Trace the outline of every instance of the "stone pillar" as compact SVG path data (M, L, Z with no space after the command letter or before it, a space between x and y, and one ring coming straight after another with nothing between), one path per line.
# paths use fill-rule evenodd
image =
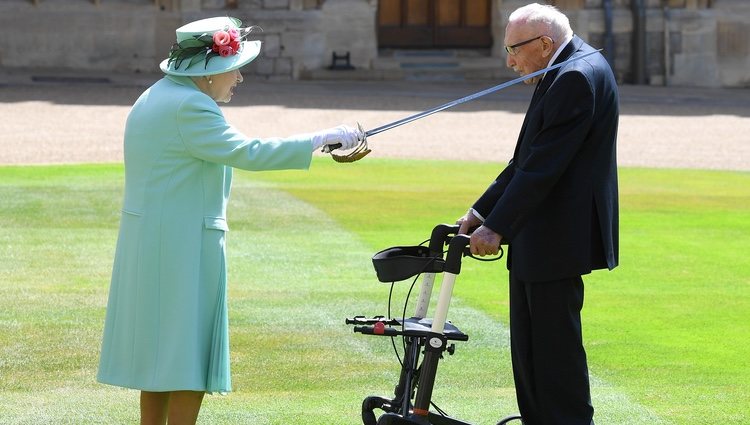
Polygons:
M716 46L717 46L716 33L717 21L714 11L683 9L674 9L671 14L672 18L671 27L680 36L672 55L672 66L669 72L669 79L670 85L716 87L720 86Z
M322 18L320 23L323 34L324 49L320 64L324 67L330 66L333 51L340 55L349 52L351 59L351 64L356 68L371 69L373 59L377 58L378 52L376 33L376 23L377 1L367 0L327 0L322 6Z
M750 3L746 0L714 0L713 4L717 12L717 35L716 46L719 75L722 86L727 87L750 87L750 37Z
M193 12L200 12L202 9L202 4L201 0L171 0L171 2L175 4L175 8L182 12L190 13Z
M502 0L493 0L491 8L491 32L493 40L493 44L491 48L490 56L505 59L505 53L503 44L505 28L510 11L507 10L507 7Z
M558 8L562 10L573 10L582 9L584 6L584 0L554 0L550 2L550 3Z

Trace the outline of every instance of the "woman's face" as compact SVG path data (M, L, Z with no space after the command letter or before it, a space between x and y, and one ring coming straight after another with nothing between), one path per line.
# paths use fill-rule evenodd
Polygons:
M199 84L199 87L208 95L217 102L221 102L228 103L232 97L234 88L240 83L244 81L239 69L207 77L203 80L205 84ZM209 80L211 83L207 84Z

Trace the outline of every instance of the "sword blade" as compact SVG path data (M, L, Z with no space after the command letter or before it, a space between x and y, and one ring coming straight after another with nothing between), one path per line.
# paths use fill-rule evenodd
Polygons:
M578 60L601 51L603 49L599 49L585 54L581 56L575 57L554 65L495 86L436 107L404 118L367 131L365 132L366 138L377 134L422 118L444 110L464 103L503 89L528 79L545 73L563 66L574 61Z

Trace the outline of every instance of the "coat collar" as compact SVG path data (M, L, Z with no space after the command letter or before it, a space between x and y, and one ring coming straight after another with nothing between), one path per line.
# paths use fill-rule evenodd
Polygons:
M573 53L577 51L581 48L583 44L583 40L577 36L573 34L573 38L569 41L560 54L552 65L562 62L570 57Z
M553 65L560 63L570 58L576 51L580 50L584 43L578 36L574 35L572 39L567 44L555 60ZM534 96L537 98L545 93L557 76L560 68L558 68L546 73L543 79L539 82Z
M171 75L168 74L163 77L179 85L193 88L199 90L198 86L194 82L191 77Z

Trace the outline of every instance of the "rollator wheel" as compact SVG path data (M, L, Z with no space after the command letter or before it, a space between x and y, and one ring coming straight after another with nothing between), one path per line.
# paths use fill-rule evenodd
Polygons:
M523 425L522 417L519 415L512 415L502 419L501 421L496 424L498 425Z

